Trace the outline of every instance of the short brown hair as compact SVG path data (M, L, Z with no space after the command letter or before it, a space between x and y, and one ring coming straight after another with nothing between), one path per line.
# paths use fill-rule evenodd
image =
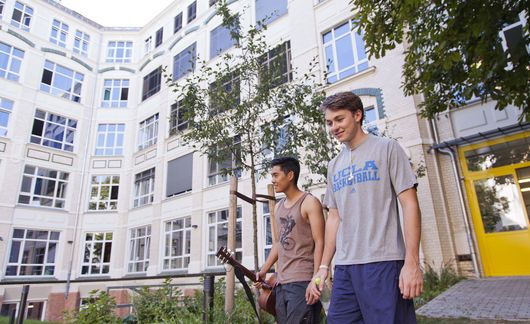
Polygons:
M343 109L348 110L353 114L358 110L362 112L361 124L364 118L364 110L362 102L360 98L352 92L340 92L327 97L320 106L320 110L324 113L327 109L334 111Z

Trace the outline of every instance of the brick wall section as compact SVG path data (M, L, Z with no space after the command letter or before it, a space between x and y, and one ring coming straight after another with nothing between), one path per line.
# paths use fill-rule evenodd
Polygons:
M80 296L79 292L73 292L69 293L68 297L65 301L64 293L50 293L48 296L48 300L45 319L46 321L55 322L61 322L63 319L63 311L77 311L80 303Z
M124 304L129 304L131 301L131 299L127 289L123 289L119 290L110 290L109 293L110 296L115 298L116 302L117 305ZM116 309L115 313L122 318L125 317L130 314L129 307L121 307Z

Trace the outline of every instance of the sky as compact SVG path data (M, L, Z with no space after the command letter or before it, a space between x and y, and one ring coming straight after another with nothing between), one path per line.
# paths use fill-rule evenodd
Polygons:
M175 0L61 0L60 4L79 13L93 21L106 27L142 27Z

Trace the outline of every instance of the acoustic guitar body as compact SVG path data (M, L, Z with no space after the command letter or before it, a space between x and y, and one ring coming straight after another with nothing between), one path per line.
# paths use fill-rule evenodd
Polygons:
M261 309L265 310L265 311L274 316L276 316L275 303L275 293L273 289L276 286L277 280L276 274L273 274L268 280L264 280L269 287L272 287L272 289L262 286L260 294L258 298L258 303Z

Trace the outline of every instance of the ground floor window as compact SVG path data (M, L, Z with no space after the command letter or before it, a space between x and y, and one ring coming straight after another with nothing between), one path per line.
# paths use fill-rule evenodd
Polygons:
M207 266L210 267L223 265L216 256L216 254L220 247L227 247L228 241L228 217L229 211L226 209L208 213L208 249ZM241 207L237 207L236 228L236 251L235 258L239 261L241 261L242 255L242 224Z
M163 264L163 270L171 270L186 269L189 265L191 253L191 231L192 227L191 222L191 217L184 217L165 222L165 244Z

